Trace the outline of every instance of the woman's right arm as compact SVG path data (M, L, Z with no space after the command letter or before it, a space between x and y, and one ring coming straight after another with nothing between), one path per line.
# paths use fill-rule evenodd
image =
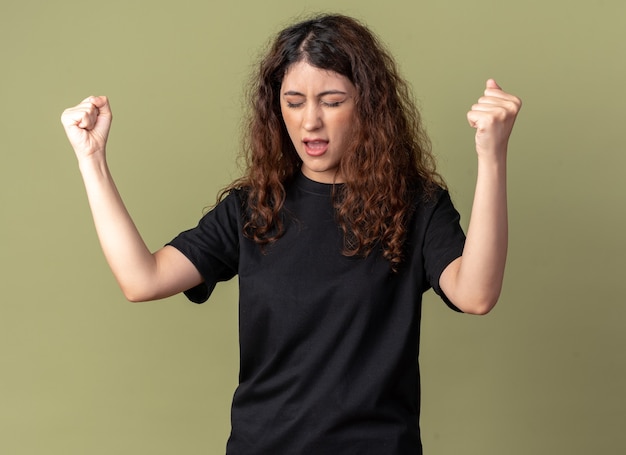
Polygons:
M126 298L131 301L144 301L164 298L194 287L202 282L202 278L196 268L180 251L168 245L153 254L146 246L124 205L110 173L106 160L106 144L112 120L112 114L107 97L100 97L88 97L76 106L65 110L62 115L61 120L68 138L76 154L86 190L98 237L107 261Z

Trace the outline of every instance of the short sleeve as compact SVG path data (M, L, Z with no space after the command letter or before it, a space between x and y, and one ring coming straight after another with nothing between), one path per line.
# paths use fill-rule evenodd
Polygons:
M456 311L460 311L447 297L441 288L439 283L441 275L447 266L462 255L465 242L465 235L460 224L460 215L455 208L447 191L442 190L432 210L425 234L423 251L427 278L434 291L443 299L446 304Z
M186 256L194 265L204 279L203 283L184 292L189 300L196 303L203 303L208 299L217 282L229 280L237 274L239 259L239 247L241 227L241 206L240 199L236 192L232 192L213 209L203 216L196 227L181 233L168 243Z

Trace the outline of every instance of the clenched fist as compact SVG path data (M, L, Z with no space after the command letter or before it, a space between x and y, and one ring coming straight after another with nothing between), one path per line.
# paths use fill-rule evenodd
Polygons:
M515 96L505 92L493 79L488 79L483 95L467 114L468 123L476 130L475 140L476 144L476 150L479 156L491 156L498 157L505 154L509 138L517 115L521 107L521 100Z
M76 106L66 109L61 116L61 121L65 129L66 134L74 150L79 161L97 154L104 154L108 136L112 120L112 114L107 97L103 96L92 96L87 98Z

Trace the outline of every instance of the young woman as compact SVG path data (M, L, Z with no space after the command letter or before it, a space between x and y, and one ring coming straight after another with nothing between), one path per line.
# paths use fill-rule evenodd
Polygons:
M503 91L493 80L488 80L483 94L467 115L476 132L478 176L467 239L459 226L459 217L437 172L417 111L391 57L367 28L349 17L325 14L280 31L253 80L251 115L244 144L248 165L245 175L227 188L217 206L202 218L198 226L177 236L171 243L153 254L147 249L124 206L106 165L105 149L112 116L107 97L90 97L62 114L62 122L78 159L102 248L126 297L132 301L154 300L183 292L194 302L205 302L217 282L239 275L241 371L232 409L232 429L227 454L420 454L418 345L422 293L432 287L453 310L484 315L495 305L501 291L507 247L506 166L507 143L521 103L518 98Z

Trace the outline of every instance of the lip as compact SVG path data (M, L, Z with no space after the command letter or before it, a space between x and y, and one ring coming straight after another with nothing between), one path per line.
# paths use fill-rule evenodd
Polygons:
M314 157L321 156L327 151L329 142L330 141L318 138L304 138L302 141L307 155Z

